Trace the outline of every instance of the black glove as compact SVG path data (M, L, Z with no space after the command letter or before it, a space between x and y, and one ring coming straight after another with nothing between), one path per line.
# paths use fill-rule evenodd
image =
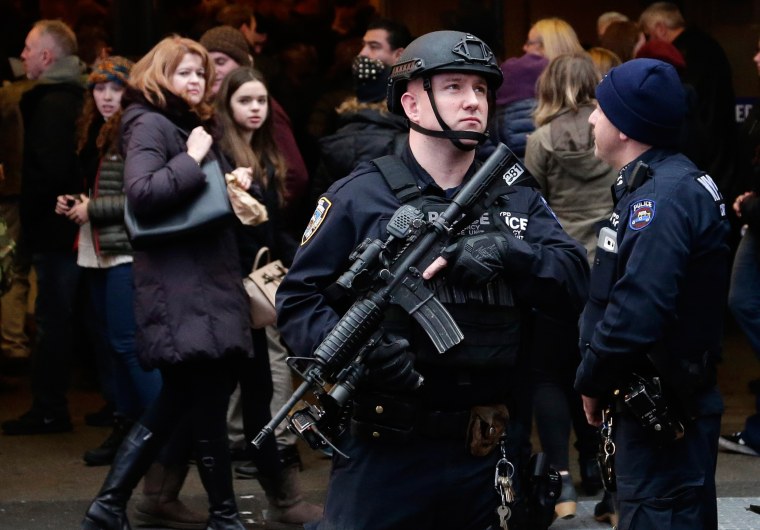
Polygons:
M422 383L422 377L414 368L414 357L408 350L410 344L406 339L390 335L384 335L377 346L366 354L364 358L365 368L365 380L376 386L381 386L387 389L412 390L418 388Z
M510 235L497 232L488 233L462 237L446 248L442 255L448 262L448 276L451 280L465 285L480 286L493 280L504 271L519 272L528 272L531 266L534 258L533 250L529 244Z

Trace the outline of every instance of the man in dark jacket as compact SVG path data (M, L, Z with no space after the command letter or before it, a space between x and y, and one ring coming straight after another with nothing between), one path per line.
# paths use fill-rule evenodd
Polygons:
M729 61L719 43L708 34L694 27L687 27L679 8L672 2L655 2L642 12L639 22L642 29L649 39L667 42L673 45L683 54L686 64L684 81L693 87L697 95L695 119L709 135L709 140L680 146L685 154L714 178L724 196L734 197L743 191L737 179L736 125L734 115L735 98Z
M359 164L387 154L399 154L407 142L408 130L405 118L388 112L385 100L390 68L411 41L410 31L403 24L386 19L378 19L370 24L363 38L363 47L352 63L352 74L354 82L355 95L344 100L336 110L339 127L333 134L322 137L319 142L321 159L313 180L311 198L312 206L333 182L346 176Z
M21 56L28 78L39 82L22 97L20 104L24 128L24 146L20 210L23 241L31 253L38 280L38 294L35 310L37 333L33 355L31 373L33 400L31 410L17 419L4 422L1 427L6 434L39 434L70 431L72 427L67 406L68 367L73 337L72 313L80 277L74 248L77 226L55 212L56 197L65 194L77 195L83 191L76 168L75 141L75 126L83 101L84 88L75 34L67 25L59 21L40 20L29 33Z
M760 266L760 246L757 241L760 234L760 155L760 107L755 105L740 129L739 143L741 175L748 180L749 190L736 197L732 208L743 225L743 235L734 256L728 302L729 307L737 323L745 335L756 356L760 361ZM756 395L756 408L754 413L745 420L744 428L740 431L722 435L719 440L719 447L725 451L753 456L760 456L760 395L758 391L760 380L756 379L750 382L750 388ZM752 57L760 75L760 50Z
M607 431L614 442L619 525L620 530L661 528L702 530L717 529L715 473L719 432L723 403L716 384L715 362L721 347L730 254L727 239L729 228L722 197L711 177L698 169L688 158L674 150L675 138L686 114L686 101L679 77L671 65L654 59L635 59L612 69L596 88L597 107L589 119L595 134L595 155L620 172L613 190L616 207L600 233L587 303L580 320L581 361L574 386L582 395L588 423L601 425L604 405L609 405L614 417Z

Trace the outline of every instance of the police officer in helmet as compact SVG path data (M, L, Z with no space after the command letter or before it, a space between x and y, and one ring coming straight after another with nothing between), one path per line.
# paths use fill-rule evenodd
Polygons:
M484 529L495 523L499 497L493 488L494 470L501 454L497 447L505 426L514 391L528 376L517 364L526 317L533 306L568 319L579 311L587 292L588 268L583 247L565 234L541 196L531 187L513 187L460 233L446 252L423 273L429 285L465 334L462 343L439 355L418 323L395 306L386 313L380 345L365 355L366 370L354 398L350 429L335 442L350 459L335 454L323 520L312 527L324 529ZM296 355L311 355L353 300L334 296L333 283L350 266L349 255L366 238L385 240L388 221L401 204L412 204L433 220L478 168L474 149L484 140L491 98L503 79L490 47L473 35L455 31L437 31L419 37L408 46L392 70L388 92L388 109L409 119L409 144L390 169L376 161L360 164L349 176L334 183L319 200L291 269L277 292L278 324L284 339Z

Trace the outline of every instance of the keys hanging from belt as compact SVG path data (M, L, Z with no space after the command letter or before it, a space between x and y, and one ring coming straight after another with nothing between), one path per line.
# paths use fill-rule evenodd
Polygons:
M494 486L500 498L500 504L496 510L500 528L503 530L508 530L508 522L511 516L511 506L515 499L515 495L513 485L514 465L506 458L506 439L503 435L500 442L501 457L496 464L494 478Z
M615 445L612 438L613 419L610 406L602 409L602 424L600 430L601 437L600 448L597 458L605 491L612 493L616 491L616 477L614 463Z

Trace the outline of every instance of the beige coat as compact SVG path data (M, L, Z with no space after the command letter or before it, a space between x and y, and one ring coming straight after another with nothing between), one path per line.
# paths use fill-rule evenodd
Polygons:
M577 113L568 109L529 135L526 148L525 165L541 185L543 195L555 213L566 232L572 237L583 243L588 253L588 261L592 264L597 242L598 223L609 216L613 208L611 189L618 175L611 167L594 157L594 141L591 127L588 123L588 118L594 109L593 105L583 105Z

